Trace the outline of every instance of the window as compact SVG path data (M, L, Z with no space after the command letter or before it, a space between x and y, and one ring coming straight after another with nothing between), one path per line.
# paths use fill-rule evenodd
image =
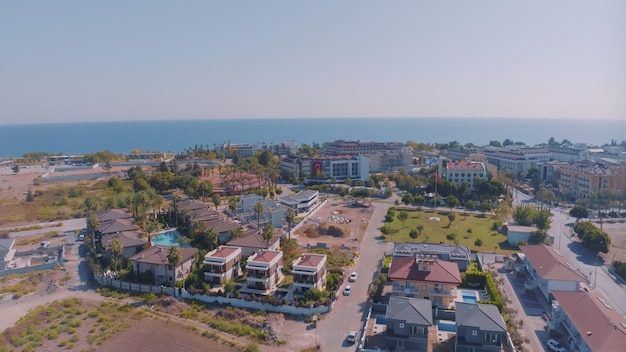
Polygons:
M427 286L426 285L422 285L422 290L425 291L427 290Z
M411 326L411 335L424 335L424 328L422 327L415 326Z
M168 265L168 270L173 270L173 266L172 265Z
M168 277L168 278L171 283L173 281L173 277L171 276Z

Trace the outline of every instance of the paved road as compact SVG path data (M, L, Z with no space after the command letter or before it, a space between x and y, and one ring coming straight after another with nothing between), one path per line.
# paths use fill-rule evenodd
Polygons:
M575 218L569 217L569 208L558 207L551 209L552 215L552 227L548 232L549 236L554 236L554 247L577 269L587 278L587 283L592 290L598 291L610 301L612 306L620 311L622 315L626 316L626 285L622 284L616 277L609 273L606 267L602 262L576 240L576 238L571 236ZM530 203L534 201L531 197L520 192L513 192L515 205L526 203Z
M347 282L343 285L350 284L353 292L349 297L341 296L337 301L332 312L326 315L318 324L318 336L320 345L324 351L354 351L358 345L346 342L347 331L354 330L359 331L359 336L369 309L368 296L368 289L380 262L385 252L390 253L393 247L392 243L383 242L378 229L382 226L386 211L394 203L373 202L374 211L360 245L360 256L355 267L348 269L359 273L357 281L352 283Z

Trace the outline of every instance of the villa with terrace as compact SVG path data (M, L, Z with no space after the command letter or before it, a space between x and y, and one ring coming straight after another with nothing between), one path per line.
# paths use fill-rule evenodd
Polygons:
M169 263L168 259L168 255L170 247L157 245L149 248L129 258L132 265L134 275L136 279L141 275L153 275L152 283L159 285L174 285L175 282L186 278L190 273L195 256L199 251L194 248L181 248L181 260L179 264L175 265Z
M525 258L525 268L528 275L527 281L524 287L528 290L538 289L547 302L551 302L551 292L556 290L563 291L579 291L582 284L586 282L584 275L577 270L554 248L543 244L539 245L527 245L519 246Z
M465 271L471 262L471 252L469 248L465 246L429 243L394 243L393 254L394 257L435 257L441 260L456 263L460 271Z
M386 327L385 334L385 342L387 347L395 351L427 351L429 336L429 329L433 324L433 315L431 302L425 299L393 296L391 296L385 314Z
M457 264L430 257L394 256L390 267L388 277L392 282L392 295L420 298L430 300L433 307L446 308L452 307L457 297L457 288L462 282L460 272Z
M551 319L547 323L551 331L556 331L564 336L563 340L566 347L571 351L589 352L593 351L612 352L620 352L626 350L626 319L610 306L608 302L597 292L579 292L553 291L552 293L555 299L552 304Z
M327 259L326 255L319 254L305 253L294 261L292 265L293 285L293 291L297 294L303 294L310 289L315 288L322 290L326 282L327 273L326 266Z
M297 213L308 212L313 205L317 204L319 195L319 191L313 190L303 190L292 196L286 196L279 199L280 203L289 208L294 209Z
M240 247L242 252L242 257L247 257L259 251L264 250L276 251L280 250L280 236L275 236L268 242L263 238L262 234L262 230L253 229L246 232L240 237L230 240L227 244L230 246Z
M246 288L263 294L271 290L277 286L283 278L282 269L283 254L282 251L263 250L250 256L248 259L246 267L247 275L247 283Z
M222 245L206 254L204 258L204 278L207 283L217 286L222 286L227 281L235 279L239 276L241 271L240 266L241 258L242 260L241 248L232 246L228 246Z
M506 325L501 314L495 305L486 304L456 303L456 329L455 352L497 352L501 351L506 343L507 330Z
M120 243L122 247L122 257L128 257L134 255L142 251L148 244L148 240L140 238L140 233L137 231L124 231L115 233L104 235L101 240L102 246L107 254L112 242L117 239Z
M253 226L259 224L260 228L269 222L274 228L282 228L287 207L279 202L272 200L267 200L260 196L255 194L249 194L242 197L233 216L244 224L249 224ZM256 203L261 203L263 206L263 212L258 215L255 211Z

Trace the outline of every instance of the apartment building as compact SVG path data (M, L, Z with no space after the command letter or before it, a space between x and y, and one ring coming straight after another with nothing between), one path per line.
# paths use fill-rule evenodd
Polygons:
M283 276L281 271L282 267L283 254L282 251L263 250L250 256L248 259L246 267L247 275L247 288L258 291L265 292L270 290L276 287L282 279Z
M326 255L319 254L305 253L294 261L292 265L293 285L294 294L295 293L303 294L310 289L315 288L323 290L326 283L327 272L326 267L327 258Z
M369 159L361 155L330 155L313 158L312 161L312 179L321 179L328 180L334 177L338 180L343 180L347 178L353 181L357 180L361 180L365 181L369 180Z
M447 159L439 159L439 173L440 177L461 186L465 182L469 183L470 188L474 188L474 179L478 178L481 179L487 179L488 171L486 164L483 162L461 160L455 161L451 161Z
M559 180L559 186L562 193L571 199L575 200L582 199L589 199L592 194L605 190L620 191L626 189L626 161L619 162L601 161L588 161L577 162L564 165L557 165L558 171L560 175Z
M238 277L241 271L240 268L240 264L242 257L242 251L240 247L222 245L206 254L204 258L204 278L207 283L218 286L222 286L226 282L234 279Z

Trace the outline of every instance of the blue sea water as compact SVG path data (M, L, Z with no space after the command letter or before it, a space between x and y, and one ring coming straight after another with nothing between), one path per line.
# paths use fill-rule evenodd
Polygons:
M558 141L566 139L572 142L581 142L593 145L609 144L613 138L619 142L626 139L626 120L602 120L462 118L368 118L310 119L253 119L142 121L8 125L0 125L0 157L18 157L27 152L42 151L52 153L79 154L105 150L117 153L130 153L133 149L178 152L196 145L210 148L229 141L233 143L278 143L293 140L299 145L325 142L339 139L367 141L384 141L436 143L456 141L462 144L471 143L478 145L486 145L492 140L502 141L507 138L530 145L545 143L552 136Z

